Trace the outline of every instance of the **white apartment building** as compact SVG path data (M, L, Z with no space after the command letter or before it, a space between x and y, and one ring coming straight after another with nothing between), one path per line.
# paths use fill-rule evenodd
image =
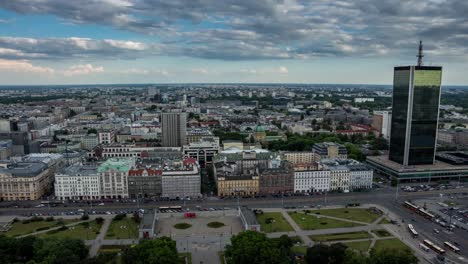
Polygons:
M55 174L55 196L61 200L76 200L101 199L101 186L100 175L97 171L97 166L90 166L79 164L66 168L63 172Z
M348 191L349 189L350 177L349 169L345 166L331 166L330 168L329 166L330 174L330 190L335 191Z
M324 192L329 191L330 187L330 171L326 170L317 170L313 171L294 171L294 192Z
M349 166L350 172L349 170L350 177L349 188L350 190L363 189L368 189L372 188L373 178L373 170L364 166L358 165L354 165L356 166Z

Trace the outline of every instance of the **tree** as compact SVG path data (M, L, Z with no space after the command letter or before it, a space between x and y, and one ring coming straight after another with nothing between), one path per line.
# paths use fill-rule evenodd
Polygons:
M252 231L245 231L236 235L231 238L231 245L226 246L226 250L225 253L227 264L247 263L270 264L286 264L291 263L291 259L289 255L284 252L289 242L285 241L285 239L280 239L278 243L271 239L267 238L265 234Z
M394 249L376 250L372 249L370 255L369 259L371 264L398 264L402 263L409 264L417 264L418 260L416 256L408 249L403 250L399 249Z
M34 243L34 260L39 263L59 264L63 263L72 264L81 264L83 260L87 259L88 252L87 248L82 240L75 239L61 238L48 238L44 239L38 240Z
M162 237L152 240L144 240L134 247L125 250L122 258L124 263L131 264L129 263L142 264L179 264L182 262L179 258L176 246L176 242L168 237Z
M317 244L312 247L307 248L305 259L307 264L328 264L329 262L329 248L327 245L321 244Z
M97 134L98 132L96 129L92 128L91 128L87 130L87 134Z

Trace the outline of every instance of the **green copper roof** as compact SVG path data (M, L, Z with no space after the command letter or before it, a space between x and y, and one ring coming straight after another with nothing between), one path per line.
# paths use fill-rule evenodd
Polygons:
M98 171L99 173L107 171L112 169L115 170L122 172L128 172L132 166L133 162L132 163L132 159L124 159L114 158L110 158L103 163L98 167Z
M257 125L254 130L256 132L265 132L265 128L263 126L259 125Z

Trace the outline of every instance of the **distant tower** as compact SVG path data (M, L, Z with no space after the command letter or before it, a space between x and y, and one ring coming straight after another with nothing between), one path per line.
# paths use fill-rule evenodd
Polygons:
M181 147L187 143L186 138L186 134L187 116L185 112L169 112L167 113L162 113L161 116L162 143L162 147Z
M389 159L406 166L410 165L433 164L435 157L440 98L441 92L442 67L438 66L422 66L423 49L420 41L417 66L394 67L393 96L392 117L390 138Z
M424 56L423 53L423 48L422 41L420 41L419 44L419 48L417 58L418 58L417 65L418 66L423 66L422 60Z

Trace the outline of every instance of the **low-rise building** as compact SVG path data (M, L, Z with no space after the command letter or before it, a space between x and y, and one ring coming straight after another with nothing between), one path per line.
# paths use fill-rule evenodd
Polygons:
M50 191L53 183L53 177L55 170L62 165L62 156L57 154L47 155L36 154L23 157L22 161L14 162L9 162L0 164L0 200L35 200L40 199Z
M177 167L175 163L170 169L164 171L162 177L162 197L175 198L184 198L188 197L195 198L201 197L201 179L200 175L199 166L195 159L187 158L182 161L182 163L177 165Z
M330 178L331 180L330 174L331 174L329 170L307 170L303 171L294 171L294 192L310 193L317 192L326 192L330 190Z
M310 151L298 151L294 152L287 152L283 153L283 155L284 159L292 163L293 165L298 164L308 163L312 163L316 161L316 155L314 152Z
M101 177L97 170L97 165L76 164L65 169L61 172L55 174L55 196L61 200L91 200L100 199L102 195L101 192L102 187L101 184Z
M325 143L320 143L314 144L312 149L315 154L317 155L319 160L324 159L333 159L331 158L347 159L347 150L345 146L337 143L329 142L323 142Z
M103 198L112 198L116 199L127 198L129 197L128 190L128 174L129 170L133 167L135 163L134 159L130 158L110 158L99 166L97 170L101 177L102 194Z
M184 155L190 158L193 158L197 160L201 168L205 168L208 165L212 165L214 156L218 153L220 148L219 141L219 137L210 137L206 138L202 138L196 142L192 142L187 145L183 145L183 151Z

